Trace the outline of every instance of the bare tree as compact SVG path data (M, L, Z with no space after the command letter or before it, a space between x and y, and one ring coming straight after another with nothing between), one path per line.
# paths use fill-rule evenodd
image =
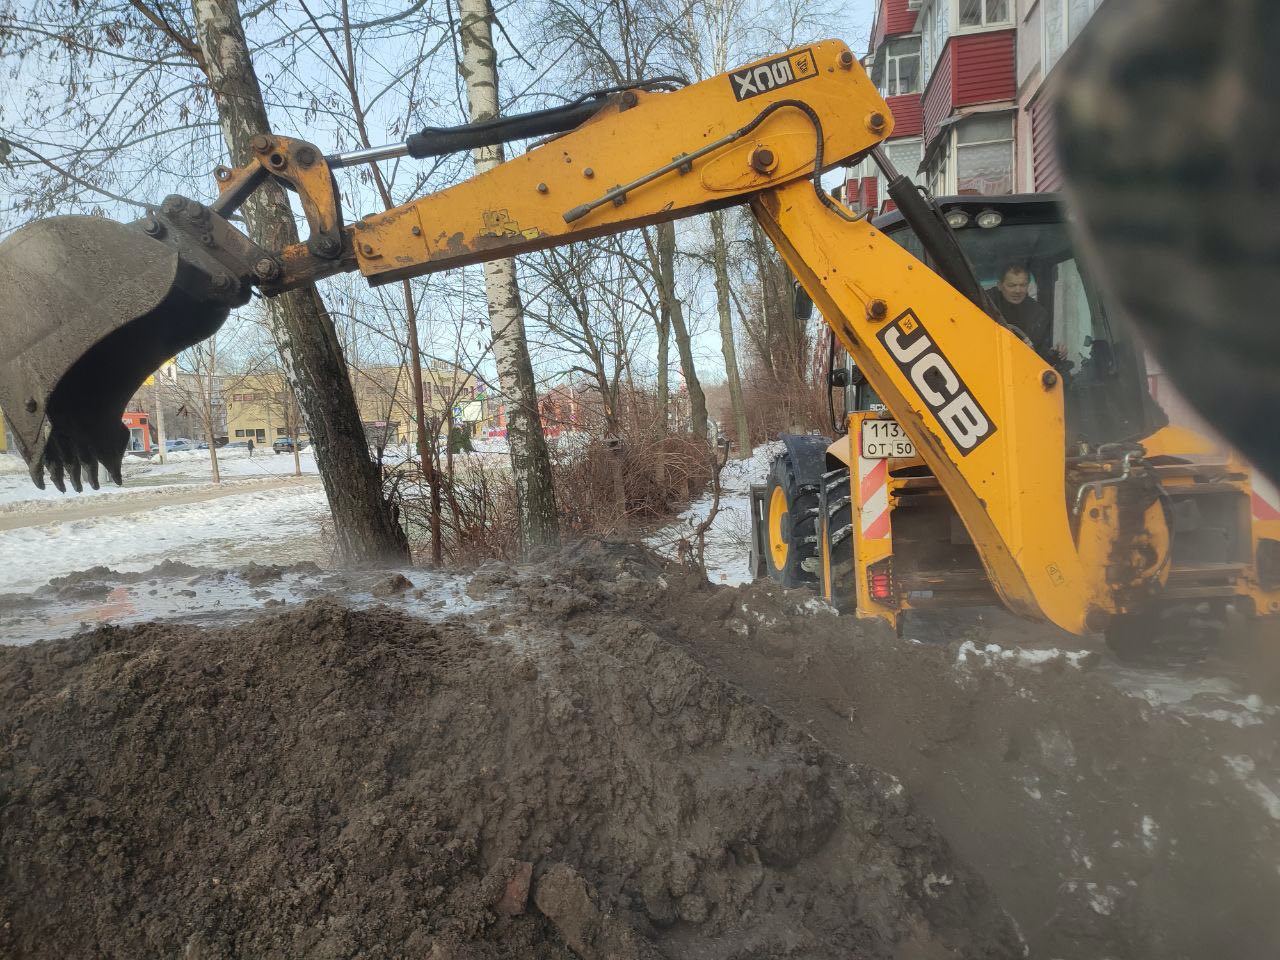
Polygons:
M525 548L558 541L558 524L550 461L538 409L536 389L524 326L523 311L514 260L487 261L483 266L492 332L492 347L501 388L507 400L509 450L516 487L521 541ZM473 122L488 120L499 115L497 60L492 38L493 9L489 0L459 0L461 60L459 69L466 88L470 117ZM474 150L476 173L484 173L504 161L501 144Z
M263 372L271 360L271 351L262 350L258 337L259 321L238 316L211 337L184 351L175 358L175 375L171 378L157 375L156 382L161 389L158 401L194 416L200 427L192 436L201 436L208 445L212 483L221 483L221 471L218 458L218 442L221 438L229 399L246 389L259 390Z
M209 452L212 483L219 484L221 479L217 450L219 436L219 409L223 407L224 383L219 371L219 333L182 353L177 359L179 377L167 387L177 400L189 409L195 409Z
M705 395L698 377L693 352L690 331L685 319L683 304L676 290L676 237L674 224L669 222L658 226L656 230L662 296L668 309L690 403L692 429L695 435L705 439L708 435L707 409Z
M750 457L752 449L735 346L731 303L728 244L725 238L724 213L718 210L710 215L715 286L722 347L731 406L737 440L736 449L739 457Z
M546 0L540 16L543 49L552 54L568 47L570 58L569 70L574 81L583 86L634 83L654 76L680 76L684 73L682 31L701 0ZM690 328L676 287L678 255L675 224L668 222L643 231L651 284L658 293L659 313L654 324L657 333L658 403L661 424L666 428L669 397L669 337L674 334L681 371L689 395L692 431L701 438L707 435L706 401L695 363Z
M639 236L610 236L547 251L527 258L528 294L526 313L551 335L541 351L559 358L558 366L586 378L598 395L606 433L620 435L620 407L633 354L641 348L644 333L654 322L657 304L642 289L648 273L637 273Z
M410 557L406 538L383 496L380 472L369 456L361 422L334 327L314 285L274 298L269 307L277 344L307 420L330 507L341 556L348 562L403 561ZM193 0L196 41L174 34L174 41L204 69L217 109L223 134L234 160L243 164L253 155L252 138L271 133L261 88L253 65L236 0ZM297 228L283 190L270 183L245 205L253 238L266 249L280 249L299 240Z

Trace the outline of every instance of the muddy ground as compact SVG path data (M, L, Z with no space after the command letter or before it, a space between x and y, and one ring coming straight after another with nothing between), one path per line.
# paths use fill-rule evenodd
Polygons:
M0 654L0 956L584 957L589 958L960 957L1275 958L1280 946L1280 798L1274 790L1280 720L1274 707L1156 672L1127 672L1099 656L1009 655L1022 626L969 622L945 642L916 643L829 613L807 596L760 585L734 591L633 547L587 544L518 568L483 567L467 590L485 603L431 623L397 609L414 590L388 580L387 607L361 611L322 599L220 630L157 624L99 630Z
M0 954L18 957L84 956L526 958L1016 957L1020 938L981 880L960 862L894 779L843 760L608 604L636 587L654 589L647 561L597 555L592 593L529 576L484 615L432 624L389 610L357 611L323 600L221 631L159 625L113 628L0 653L0 918ZM476 593L508 589L505 572L489 570L473 583ZM566 566L551 564L555 581L574 578Z

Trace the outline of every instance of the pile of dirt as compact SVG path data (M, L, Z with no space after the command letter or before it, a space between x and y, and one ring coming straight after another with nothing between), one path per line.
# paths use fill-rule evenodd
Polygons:
M554 589L587 598L612 617L643 619L652 631L816 737L827 749L851 761L866 763L897 777L956 850L984 877L1024 934L1033 956L1067 960L1213 958L1272 960L1280 950L1280 802L1280 711L1262 702L1231 712L1190 700L1176 711L1153 705L1150 687L1181 682L1174 673L1129 671L1103 656L1010 655L1006 645L1015 637L1042 648L1044 630L998 616L994 628L969 627L946 644L901 641L879 624L836 616L805 592L783 590L767 581L736 589L711 586L700 572L671 565L660 569L636 556L616 568L589 556L556 573ZM549 594L527 576L516 590L534 608ZM1265 642L1280 649L1274 626Z
M824 751L812 738L707 670L651 628L665 582L646 554L593 547L520 570L487 566L473 582L478 592L506 598L475 619L429 624L386 609L358 612L321 600L232 628L210 630L149 624L0 652L0 956L223 957L607 958L994 958L1022 956L1021 938L980 880L955 857L897 780ZM705 593L690 586L682 604Z

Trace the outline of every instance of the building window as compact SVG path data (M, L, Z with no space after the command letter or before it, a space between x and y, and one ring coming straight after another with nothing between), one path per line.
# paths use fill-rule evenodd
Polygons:
M242 439L245 435L245 430L241 429L237 429L235 432L235 436Z
M889 97L920 93L920 37L893 38L884 45L885 55L876 81L882 96Z
M983 27L1004 24L1010 22L1009 9L1009 0L959 0L959 23L962 28L969 27Z
M281 427L276 429L276 434L278 437L282 437L286 436L286 428Z
M927 86L931 74L934 61L932 31L934 11L931 6L921 14L918 21L921 29L922 55L922 82Z
M927 171L928 189L935 196L941 196L949 193L949 169L951 136L949 132L943 134L930 160Z
M925 179L920 170L922 158L922 140L918 138L888 141L883 146L887 158L898 172L918 185L925 185ZM871 168L868 175L874 175L877 180L877 198L881 207L889 200L887 179L875 168Z
M1091 16L1103 0L1043 0L1044 8L1043 16L1044 44L1043 55L1044 69L1046 73L1060 58L1068 47L1078 36Z
M956 193L963 194L999 195L1013 193L1013 118L1011 114L971 116L957 125L956 136Z
M885 154L897 171L916 183L922 183L919 169L921 164L922 154L922 141L918 139L889 141L884 146Z
M923 12L920 19L922 47L922 84L927 86L949 36L949 18L948 11L943 5L948 0L937 0Z

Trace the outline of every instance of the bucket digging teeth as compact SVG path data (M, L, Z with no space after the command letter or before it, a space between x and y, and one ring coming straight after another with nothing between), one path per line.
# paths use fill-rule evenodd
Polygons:
M172 357L216 332L233 308L249 300L253 265L262 252L220 217L195 202L174 196L142 220L128 225L96 217L62 216L34 222L0 241L0 340L9 348L0 359L0 404L36 486L43 489L46 476L59 491L98 488L100 467L115 484L122 484L122 461L130 433L120 420L130 399L150 375Z

